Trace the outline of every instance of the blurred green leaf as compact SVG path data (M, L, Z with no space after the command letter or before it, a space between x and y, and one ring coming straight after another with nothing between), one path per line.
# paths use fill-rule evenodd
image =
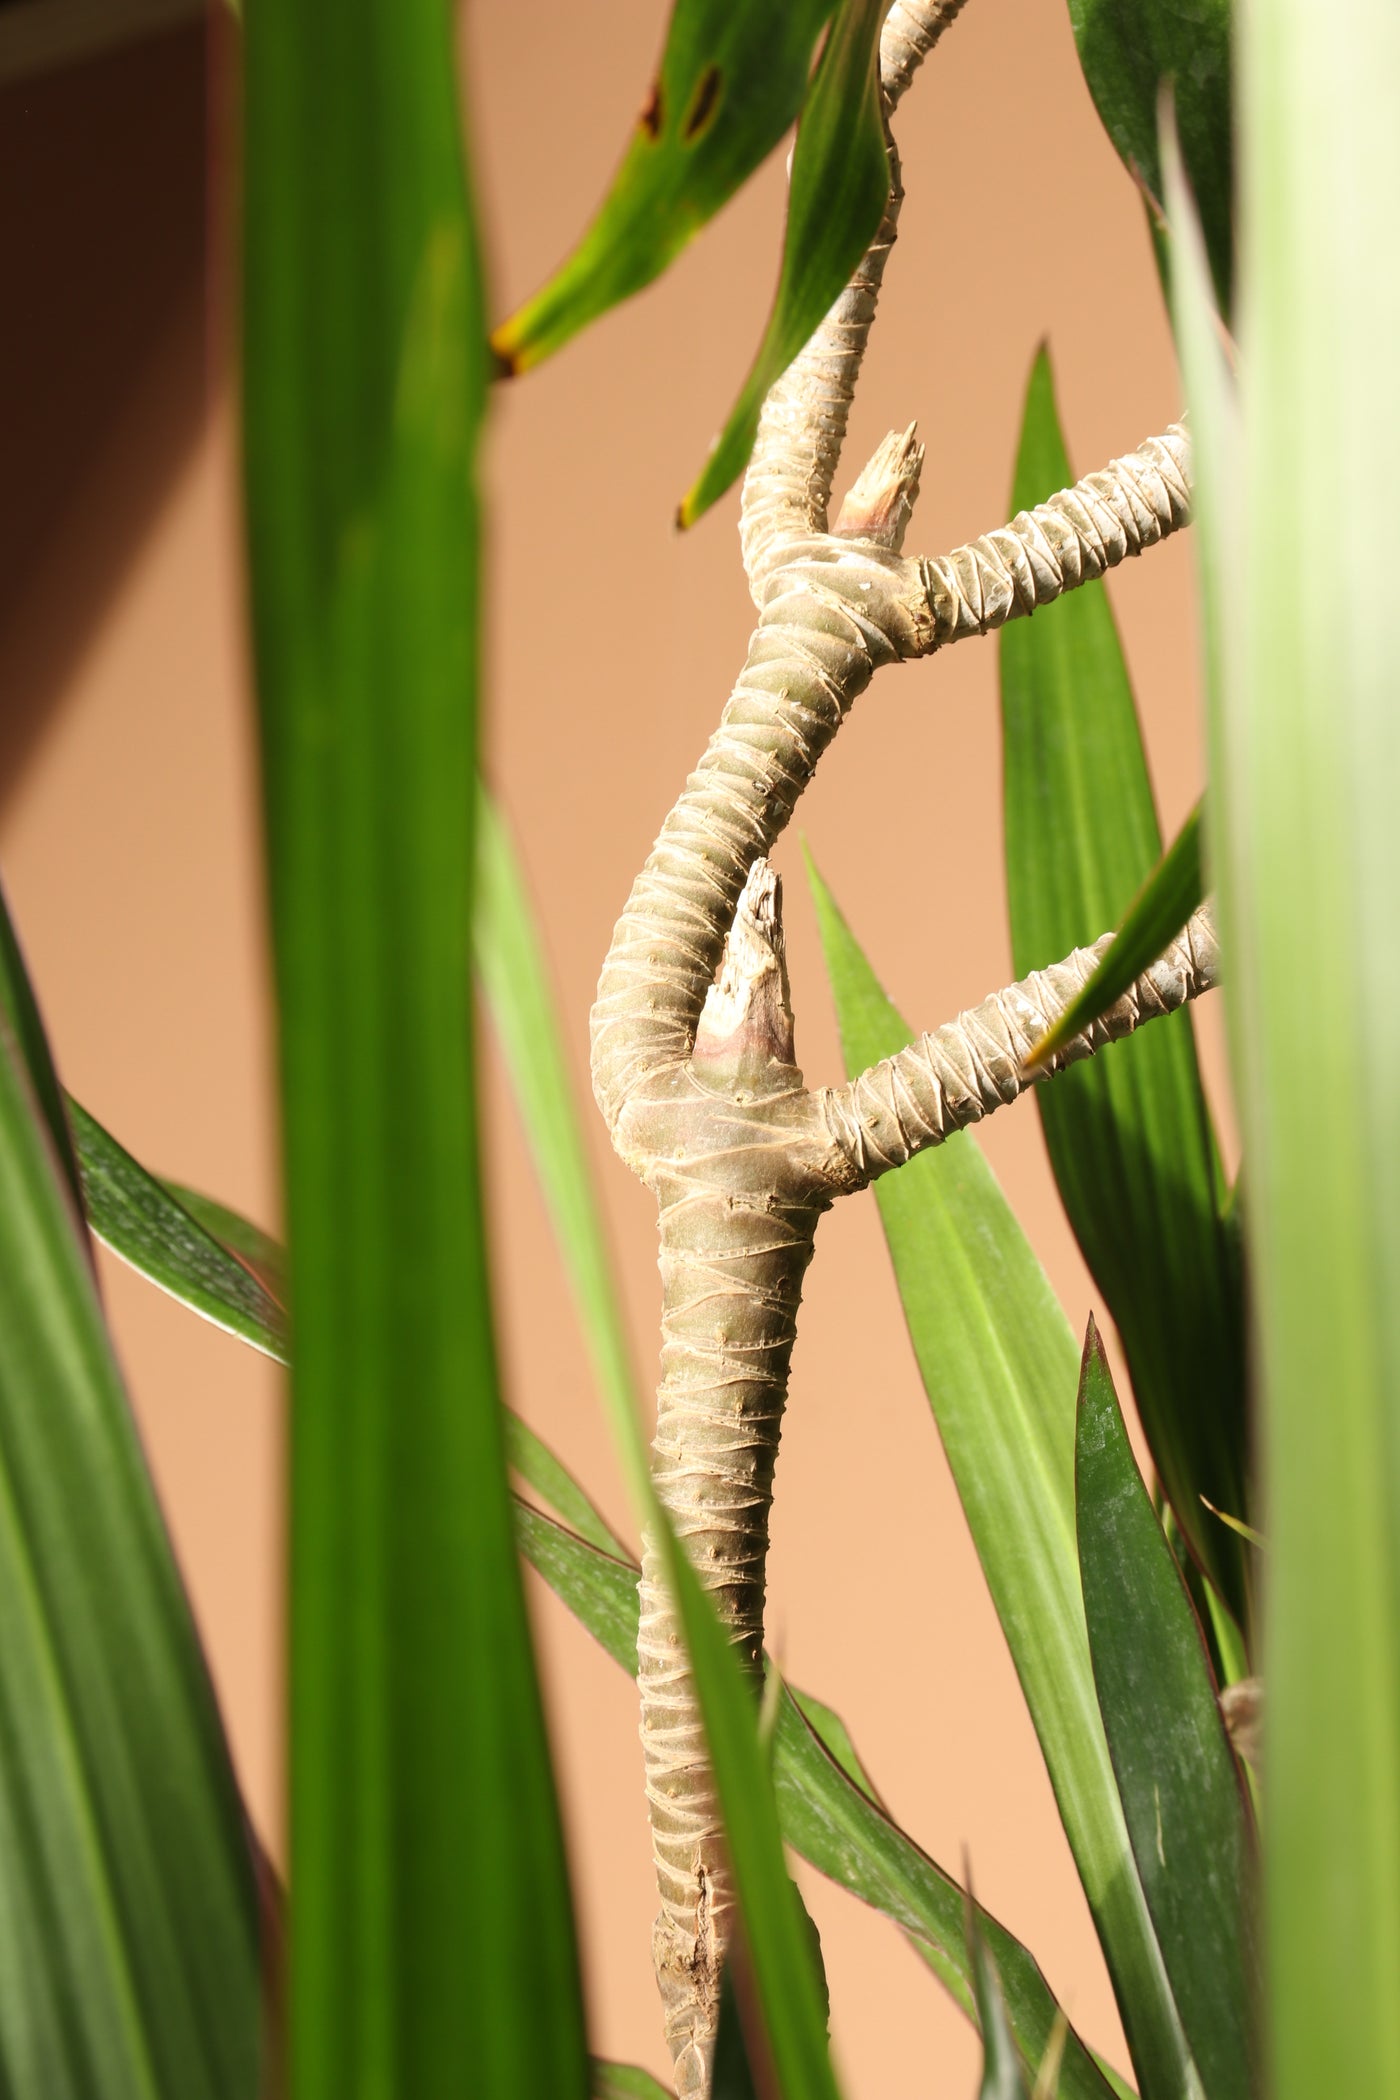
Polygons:
M459 134L452 22L444 0L290 0L250 7L245 47L245 432L249 545L281 1047L291 1281L296 1320L291 1442L290 2091L293 2100L348 2100L382 2093L580 2096L589 2077L564 1855L512 1527L484 1257L474 1118L469 950L473 877L479 560L474 454L486 388L484 307Z
M209 1320L280 1360L286 1361L285 1319L281 1307L242 1263L192 1216L164 1185L147 1173L87 1111L71 1097L68 1106L78 1157L83 1200L90 1227L101 1240L140 1273Z
M1400 1086L1400 824L1400 656L1387 557L1400 472L1400 402L1393 369L1400 322L1400 12L1387 0L1338 0L1323 11L1294 0L1263 0L1240 11L1241 260L1240 443L1235 453L1217 360L1201 353L1211 325L1190 272L1178 290L1196 311L1186 369L1209 532L1200 546L1221 620L1211 662L1211 858L1229 967L1227 1017L1248 1179L1243 1205L1255 1326L1269 1588L1262 1675L1267 1688L1264 1896L1268 1955L1266 2055L1274 2100L1400 2092L1400 1434Z
M977 1906L969 1893L966 1904L966 1936L983 2047L983 2065L977 2100L1030 2100L1023 2063L1013 2035L998 1973L981 1929Z
M974 2001L965 1947L963 1891L887 1816L862 1770L843 1724L818 1699L785 1685L775 1731L774 1770L783 1836L818 1870L900 1926L964 2012L973 2017ZM528 1506L517 1503L516 1522L522 1551L571 1611L629 1675L635 1675L638 1568L605 1555ZM1003 1977L1012 2025L1029 2060L1039 2060L1054 2029L1058 2008L1034 1959L1016 1939L984 1912L981 1921ZM1071 2029L1059 2090L1063 2100L1106 2100L1111 2086ZM825 1741L828 1715L835 1725Z
M1100 1339L1090 1320L1079 1388L1077 1447L1078 1538L1086 1620L1101 1711L1133 1850L1176 2004L1208 2100L1249 2100L1254 2091L1252 2013L1259 1988L1253 1949L1254 1860L1240 1775L1226 1735L1199 1622L1133 1458Z
M1233 204L1230 0L1069 0L1069 11L1085 80L1117 152L1160 210L1164 189L1158 145L1158 92L1164 79L1172 85L1186 166L1198 197L1219 308L1229 316L1233 281Z
M590 2087L590 2100L673 2100L672 2094L648 2073L638 2067L604 2062L595 2059L592 2065L592 2083Z
M1223 1184L1199 1074L1191 1014L1183 1009L1072 1069L1036 1092L1047 1148L1070 1223L1122 1337L1141 1418L1160 1477L1186 1536L1241 1625L1248 1626L1246 1548L1203 1516L1199 1497L1248 1516L1242 1293L1230 1239L1218 1216ZM1000 638L1008 897L1016 975L1045 966L1117 923L1161 855L1161 842L1133 696L1103 583L1092 583L1004 630ZM1073 480L1059 427L1048 358L1042 351L1031 374L1012 500L1019 511Z
M1098 1710L1081 1602L1074 1525L1074 1412L1078 1351L1051 1288L971 1135L964 1132L877 1183L876 1195L919 1368L986 1577L1038 1735L1065 1828L1096 1923L1145 2100L1181 2100L1189 2091L1189 2065L1130 1849ZM855 1074L907 1044L912 1034L887 998L814 866L810 872L848 1072Z
M254 1859L202 1657L103 1325L84 1236L8 1026L0 1034L0 1849L0 2054L5 2092L26 2100L253 2100L259 2089L261 2007ZM33 1004L29 1057L48 1056Z
M0 890L0 1011L7 1023L69 1193L73 1201L75 1216L81 1217L82 1199L72 1136L65 1113L64 1096L58 1080L38 1007L4 894Z
M806 342L847 283L878 228L889 196L889 173L879 81L879 38L888 0L841 0L798 126L792 166L782 264L775 303L751 371L701 473L680 506L679 523L689 527L727 490L745 467L752 449L764 396Z
M1201 852L1202 803L1198 802L1172 843L1142 885L1124 915L1115 939L1079 995L1054 1027L1040 1041L1027 1061L1029 1067L1045 1062L1064 1044L1099 1020L1178 935L1204 899L1205 886Z
M676 0L657 78L606 198L580 244L553 278L493 335L493 348L517 372L540 362L593 319L655 279L769 153L792 122L803 100L813 52L834 0Z
M725 1963L721 1979L721 1999L712 2073L708 2100L767 2100L751 2065L735 1979L735 1964L732 1958Z

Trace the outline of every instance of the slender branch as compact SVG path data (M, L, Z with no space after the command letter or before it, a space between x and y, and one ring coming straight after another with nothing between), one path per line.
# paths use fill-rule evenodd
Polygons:
M1025 1058L1046 1031L1067 1011L1114 938L1111 933L1060 962L1010 986L837 1089L822 1090L814 1097L824 1126L862 1187L1015 1099L1026 1089L1217 986L1220 960L1211 904L1207 901L1164 953L1090 1029L1071 1039L1046 1064L1027 1070Z

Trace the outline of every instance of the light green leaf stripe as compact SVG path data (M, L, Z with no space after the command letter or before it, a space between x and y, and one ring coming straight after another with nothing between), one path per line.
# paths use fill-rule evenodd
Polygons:
M1264 1805L1268 2044L1273 2100L1400 2093L1400 1290L1400 822L1400 661L1390 560L1400 456L1395 347L1400 337L1400 11L1388 0L1260 0L1240 10L1241 141L1240 472L1216 448L1222 387L1200 350L1207 326L1196 288L1187 392L1216 422L1197 436L1216 533L1212 590L1225 617L1212 652L1212 866L1221 901L1233 1078L1248 1166L1244 1212L1256 1332L1269 1596L1263 1669L1269 1703Z
M972 1137L965 1132L878 1183L876 1194L920 1371L978 1552L1043 1751L1062 1819L1096 1923L1145 2100L1185 2100L1191 2089L1189 2063L1129 1845L1099 1714L1085 1630L1075 1540L1073 1464L1078 1351L1051 1288ZM848 1070L854 1073L903 1047L912 1034L886 997L814 867L811 876Z

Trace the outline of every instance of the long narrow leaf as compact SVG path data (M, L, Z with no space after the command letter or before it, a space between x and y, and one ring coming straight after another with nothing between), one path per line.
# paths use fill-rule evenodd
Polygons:
M81 1214L82 1200L73 1140L66 1115L64 1100L31 983L5 897L0 890L0 1010L4 1016L75 1207L75 1214Z
M793 159L781 272L774 306L756 358L727 422L697 480L680 505L679 523L692 525L741 473L752 449L764 396L814 331L851 276L879 226L889 193L889 174L878 72L880 30L887 0L842 0L802 112Z
M6 2093L31 2100L255 2100L259 2087L259 1963L252 1853L205 1669L103 1326L85 1245L8 1028L0 1027L0 1849L0 2053Z
M1147 2100L1181 2100L1189 2091L1190 2067L1130 1849L1098 1709L1084 1624L1074 1532L1074 1411L1078 1351L1045 1277L971 1135L964 1133L877 1184L878 1202L919 1367L982 1565L1035 1725L1064 1825L1100 1936L1136 2069ZM853 1074L904 1046L911 1033L884 994L815 868L811 877L848 1068Z
M476 964L537 1175L547 1203L600 1387L611 1409L636 1419L640 1404L603 1217L594 1188L562 1047L561 1030L537 921L505 821L484 789L478 802L478 876L473 927Z
M1177 2006L1208 2100L1247 2100L1254 2091L1252 2013L1258 1996L1253 1947L1254 1862L1240 1775L1227 1740L1198 1620L1134 1460L1097 1332L1091 1320L1080 1374L1076 1466L1079 1550L1088 1633L1100 1705L1133 1850Z
M563 1847L511 1522L485 1268L473 1102L469 952L474 844L478 541L474 453L485 390L484 309L458 131L452 26L445 0L262 0L248 8L245 111L245 380L249 542L281 1045L291 1279L296 1321L291 1448L291 1777L290 2088L294 2100L409 2094L584 2096L589 2074Z
M1400 1293L1400 951L1394 902L1400 894L1400 655L1386 561L1400 471L1400 401L1393 380L1399 327L1400 13L1388 0L1341 0L1321 11L1298 0L1262 0L1241 10L1241 453L1234 481L1221 390L1195 336L1188 385L1213 425L1197 433L1212 525L1212 594L1225 617L1212 650L1212 865L1222 904L1233 1076L1248 1166L1244 1213L1257 1332L1269 1604L1266 1624L1265 1877L1269 2073L1275 2098L1400 2092L1400 1480Z
M965 1942L963 1890L887 1816L860 1772L844 1728L817 1699L787 1686L779 1708L774 1744L775 1781L784 1838L813 1866L901 1927L965 2013L976 2016ZM571 1611L630 1676L636 1672L637 1566L602 1554L525 1504L517 1504L516 1523L522 1550ZM1001 1974L1013 2030L1028 2061L1039 2061L1054 2030L1059 2010L1033 1957L1008 1931L983 1912L983 1929ZM1070 2031L1059 2088L1063 2100L1106 2100L1110 2087L1088 2050Z
M774 147L795 117L807 87L810 58L834 0L676 0L658 74L609 192L580 244L553 278L493 335L493 347L510 370L523 371L550 355L591 320L656 278Z
M1205 898L1205 885L1201 846L1202 804L1198 802L1126 911L1114 940L1078 997L1034 1048L1027 1062L1031 1067L1044 1063L1073 1036L1091 1028L1170 945Z
M1184 1009L1083 1063L1037 1095L1052 1166L1072 1227L1123 1340L1139 1410L1157 1469L1184 1533L1242 1626L1248 1624L1247 1548L1206 1515L1200 1499L1248 1517L1242 1303L1231 1245L1219 1216L1220 1174L1197 1062L1192 1016ZM1000 640L1008 894L1016 975L1044 966L1118 922L1160 857L1161 843L1131 687L1104 585L1096 582L1004 630ZM1072 478L1059 427L1048 360L1042 352L1030 377L1013 501L1024 509Z

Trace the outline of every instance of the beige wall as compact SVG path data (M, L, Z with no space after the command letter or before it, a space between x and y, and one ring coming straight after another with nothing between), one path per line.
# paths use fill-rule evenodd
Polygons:
M0 524L0 857L69 1084L141 1157L276 1223L268 1022L229 416L218 352L229 302L224 264L207 260L202 39L184 34L0 97L0 246L12 320L0 339L11 500ZM664 810L703 743L741 657L748 620L729 503L684 541L668 523L751 351L772 285L781 183L774 166L658 287L499 400L491 446L490 757L547 925L582 1100L588 1001L612 921ZM839 1706L897 1815L950 1867L968 1850L981 1897L1029 1942L1090 2039L1120 2049L1110 1996L1014 1680L959 1515L905 1340L871 1202L863 1197L824 1224L796 1357L775 1524L772 1629L789 1673ZM1060 0L975 0L900 117L909 203L854 427L852 465L889 425L917 415L930 453L912 544L931 552L1001 520L1028 360L1050 335L1073 456L1087 468L1172 418L1180 398L1141 216L1082 90ZM929 1026L1007 977L993 644L881 678L803 805L800 826L905 1013ZM107 1264L109 1302L142 1424L204 1631L254 1815L275 1840L278 1821L278 1379L261 1361ZM576 232L639 102L661 26L658 0L550 10L479 0L469 24L478 165L499 309L531 290ZM651 1892L630 1687L549 1598L536 1599L600 2050L660 2065L648 1964ZM512 1113L494 1073L487 1103L497 1277L511 1395L624 1526L629 1521ZM966 2096L975 2078L972 2036L888 1925L804 1873L828 1956L838 2045L852 2100ZM1169 826L1186 813L1201 773L1188 548L1174 543L1113 580ZM1057 1210L1033 1110L991 1127L987 1147L1078 1326L1096 1299ZM589 1118L643 1371L655 1356L655 1267L647 1198L615 1164ZM784 847L800 1049L810 1079L836 1074L836 1043L794 840ZM864 1556L832 1552L838 1522L870 1540Z

